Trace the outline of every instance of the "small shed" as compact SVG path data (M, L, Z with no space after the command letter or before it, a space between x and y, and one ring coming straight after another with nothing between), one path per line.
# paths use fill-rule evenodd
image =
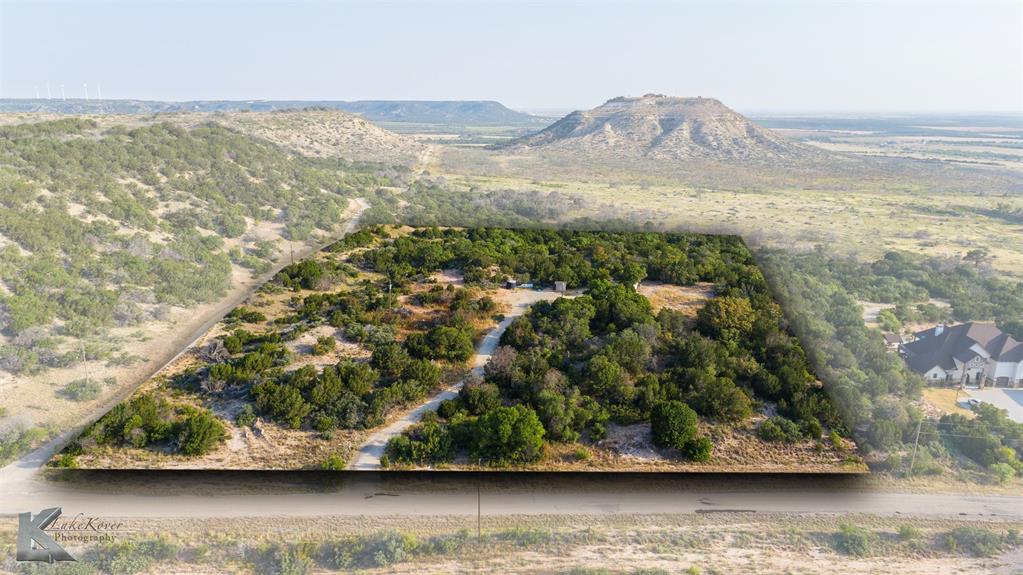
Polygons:
M503 286L507 289L515 289L518 285L518 284L517 280L509 278L509 280L508 278Z
M567 288L567 283L564 281L554 281L554 291L560 293L566 292Z
M903 339L900 335L892 333L885 333L884 338L886 346L890 349L896 349L903 343Z

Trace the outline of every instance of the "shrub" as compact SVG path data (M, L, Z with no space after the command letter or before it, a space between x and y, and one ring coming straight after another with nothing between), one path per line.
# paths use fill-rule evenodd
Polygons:
M651 424L654 444L663 448L683 449L687 443L695 438L697 431L697 415L689 406L682 402L673 400L659 403L654 406L651 412Z
M430 361L422 359L411 359L406 363L401 372L401 379L407 381L412 381L416 382L424 389L430 389L436 387L440 382L440 369Z
M313 569L314 563L310 557L299 549L281 545L277 545L270 549L265 558L262 571L267 574L280 575L305 575Z
M76 468L78 465L76 458L76 456L70 453L61 453L53 465L56 467L61 468Z
M243 307L237 307L228 314L225 319L236 320L245 323L261 323L267 320L266 316L260 312Z
M910 541L916 539L919 535L919 530L911 525L901 525L898 530L898 538L902 541Z
M533 462L541 458L545 431L536 413L531 409L521 404L511 407L499 407L479 417L477 421L475 442L473 455L486 461L512 464Z
M988 469L993 475L996 482L1002 484L1006 483L1016 476L1016 471L1012 466L1007 463L1000 463L995 463L989 466Z
M293 429L298 429L312 410L312 406L306 402L299 390L292 386L286 384L282 385L272 381L267 381L253 386L251 392L256 400L256 406L259 410L268 414L276 420L284 423Z
M250 427L255 423L256 417L255 412L252 406L247 403L236 417L235 422L238 427Z
M839 532L836 537L835 544L836 549L843 554L859 556L866 556L871 554L872 550L871 536L869 532L865 529L848 524L841 524Z
M90 401L99 397L102 391L101 383L88 379L84 378L75 380L67 384L63 390L63 394L68 398L74 401Z
M996 554L1002 550L1003 544L1002 536L994 531L978 527L968 526L962 526L954 529L946 535L946 545L950 551L964 550L975 556L982 557L988 557Z
M431 329L425 334L411 334L405 343L409 354L415 357L431 359L440 359L452 362L459 363L466 361L473 355L474 349L471 329L467 327L438 326Z
M313 347L312 350L313 355L323 355L334 350L336 346L336 339L331 336L322 336L317 338L316 342Z
M681 450L682 456L690 461L701 462L709 460L710 458L713 446L711 440L705 437L697 437L684 445Z
M452 439L447 427L437 422L435 417L433 420L425 420L407 431L404 435L392 438L387 444L386 452L390 460L411 463L435 463L449 460L454 456Z
M499 388L495 385L491 383L471 382L467 382L459 392L459 396L469 413L476 415L482 415L500 406L501 402Z
M321 465L322 470L334 471L342 471L346 469L347 463L344 457L337 453L330 455Z
M390 377L395 377L401 374L402 371L410 359L408 353L399 345L395 343L380 344L374 348L371 360L371 365L378 370L383 376Z
M226 436L226 432L222 423L211 412L204 410L192 410L179 425L178 438L181 452L190 456L197 456L206 454L218 443L224 440Z
M797 442L801 437L801 431L798 425L789 419L779 416L774 416L762 422L757 429L757 434L762 440L773 442Z
M437 413L441 418L450 419L459 413L464 412L462 403L459 399L443 400L438 407Z
M154 562L173 559L178 553L178 547L164 539L153 539L155 540L131 541L103 544L99 549L97 565L101 570L112 575L132 575L149 570Z

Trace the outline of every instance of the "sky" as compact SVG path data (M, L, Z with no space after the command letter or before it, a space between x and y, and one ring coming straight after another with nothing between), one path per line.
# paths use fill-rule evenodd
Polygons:
M790 111L1023 112L1023 2L972 3L668 3L558 2L554 3L328 2L23 2L0 0L0 98L22 98L59 96L62 84L68 98L90 96L160 100L227 99L355 100L360 99L487 99L525 110L590 108L616 96L650 93L718 98L731 107L748 112Z

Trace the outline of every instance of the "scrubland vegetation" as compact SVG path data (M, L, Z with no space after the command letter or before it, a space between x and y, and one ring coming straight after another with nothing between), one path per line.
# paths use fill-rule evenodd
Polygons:
M559 517L487 517L478 536L473 517L434 517L417 521L415 525L380 518L373 527L345 518L327 518L316 521L280 520L271 528L254 528L230 521L151 521L142 532L82 549L77 563L52 565L27 563L3 565L14 573L126 574L188 571L300 575L325 572L394 573L448 573L454 570L530 574L637 575L739 573L789 573L796 569L824 572L851 570L883 574L921 575L947 569L976 573L994 573L1010 564L1022 544L1019 524L958 521L933 522L860 516L822 519L769 515L753 523L747 515L722 514L716 517L615 515Z
M251 307L238 307L224 319L222 334L199 352L199 361L104 416L84 434L81 444L166 448L186 456L202 456L226 437L206 422L208 411L196 406L242 398L247 408L233 422L242 427L253 427L258 416L288 429L314 431L328 439L335 430L364 430L380 425L392 410L415 403L440 384L443 370L462 365L472 354L478 326L497 311L494 301L465 288L437 286L414 294L404 288L412 278L391 271L389 285L370 280L361 270L391 247L365 248L376 243L392 244L387 230L378 227L363 230L328 247L320 256L284 267L262 291L287 303L284 312L270 317ZM366 362L342 355L334 364L293 366L297 354L288 346L303 334L321 326L340 332L342 339L368 351ZM156 414L168 399L180 401L191 397L197 412L185 414L188 421L198 418L202 441L191 443L167 431L166 418ZM335 352L337 336L317 336L308 353L313 357ZM155 423L149 426L146 414L138 424L132 418L139 401ZM413 314L412 307L429 309L429 319ZM138 427L146 440L136 439ZM407 298L410 308L400 302Z
M351 197L394 183L376 167L356 165L335 159L307 159L213 123L187 128L159 122L109 122L78 118L0 126L0 369L19 378L18 397L42 397L88 404L118 389L98 384L102 379L128 380L117 373L150 360L132 351L149 339L152 327L179 317L178 311L222 300L245 267L253 274L265 273L283 253L281 241L305 242L336 231ZM59 409L35 415L20 409L17 418L4 422L3 461L65 425ZM26 406L23 398L11 405Z
M102 130L94 121L74 118L40 123L0 127L0 233L5 241L0 252L0 278L7 289L2 298L2 328L8 339L0 349L0 366L13 373L32 373L48 367L63 367L83 360L78 349L60 352L60 337L88 338L112 327L137 325L160 318L165 306L188 306L221 298L230 286L231 258L248 267L264 271L273 251L266 243L228 250L226 242L243 236L261 222L281 222L286 239L304 241L315 231L333 231L353 191L388 183L371 172L336 161L301 159L212 123L187 130L164 124Z
M709 439L696 436L694 410L705 418L725 422L743 421L752 414L754 401L776 402L781 413L797 422L803 436L819 440L824 425L841 432L844 428L811 374L798 342L781 329L782 316L748 250L738 238L690 235L522 231L487 229L431 231L427 229L395 242L392 248L364 253L374 270L395 278L460 265L467 282L499 283L505 275L549 287L557 280L584 291L582 296L535 304L526 316L516 319L502 335L501 346L488 363L482 381L468 381L458 399L441 406L439 418L426 421L389 445L388 456L392 463L437 464L467 452L469 460L505 464L531 463L542 458L541 441L603 440L608 420L620 424L652 422L655 441L691 460L702 461L711 457ZM653 280L684 285L702 281L713 282L718 295L702 310L695 333L684 317L665 308L655 317L646 298L634 291L633 284L649 276Z
M824 382L834 405L842 412L842 418L856 433L861 451L872 454L878 469L911 475L935 475L963 464L955 456L962 454L1001 483L1023 473L1023 425L1008 419L1005 412L990 405L977 406L973 419L954 413L938 417L924 413L917 402L925 381L910 370L899 355L887 351L878 331L865 326L858 297L899 303L916 313L926 313L928 297L947 297L952 303L952 316L964 319L996 319L1008 332L1018 328L1023 291L1009 281L981 276L970 263L943 262L894 252L875 262L864 264L842 258L830 258L819 252L800 254L764 249L758 253L772 285L790 315L792 330L810 344L807 355ZM911 456L920 429L917 456Z
M817 443L819 449L840 449L849 431L819 384L798 341L786 331L784 315L747 248L738 237L680 234L444 228L392 229L377 226L362 230L325 249L319 256L284 267L262 291L285 308L269 315L250 305L236 309L226 317L219 336L197 352L201 360L142 395L101 419L79 443L171 449L183 455L204 455L227 434L207 431L197 449L163 429L132 418L134 402L189 401L215 410L224 401L244 400L246 407L240 416L219 415L225 426L255 427L256 418L329 440L336 431L368 430L382 425L395 410L417 404L441 383L446 371L461 378L484 326L500 315L496 289L509 277L547 289L565 281L569 297L539 302L509 325L481 377L470 373L461 393L387 445L386 464L396 466L482 462L495 466L542 465L550 444L594 445L607 437L608 425L649 424L649 440L671 460L700 462L712 459L714 444L702 423L726 427L749 423L754 414L768 409L777 415L761 424L760 438L770 441ZM702 282L714 285L715 294L694 318L667 307L655 314L649 301L633 287L642 280L684 286ZM323 363L298 363L306 353L310 358L333 354L340 342L365 350L366 354L332 356ZM337 333L311 337L308 351L299 352L291 342L324 327ZM465 287L433 283L443 270L456 270ZM305 466L336 468L346 455L338 451L328 463L307 462ZM780 438L768 432L772 427L786 430Z

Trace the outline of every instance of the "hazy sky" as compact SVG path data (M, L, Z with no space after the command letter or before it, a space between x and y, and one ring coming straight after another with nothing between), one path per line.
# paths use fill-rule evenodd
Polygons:
M93 98L99 83L104 98L177 99L494 99L519 109L592 107L614 96L652 92L689 96L712 96L742 111L1023 111L1021 2L952 4L948 3L848 4L824 2L780 3L518 3L180 2L0 2L0 97L46 97L46 84L56 98L63 83L68 97L83 97L86 82Z

